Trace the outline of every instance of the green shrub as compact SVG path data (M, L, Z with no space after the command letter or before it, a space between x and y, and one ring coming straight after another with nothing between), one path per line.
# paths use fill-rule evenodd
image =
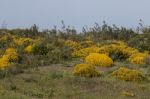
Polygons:
M40 43L36 44L33 48L33 54L36 55L46 55L49 51L46 45L47 44Z

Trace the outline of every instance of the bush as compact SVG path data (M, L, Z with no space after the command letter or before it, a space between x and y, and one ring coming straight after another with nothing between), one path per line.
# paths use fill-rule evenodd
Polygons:
M60 62L61 58L61 50L57 48L53 49L53 50L48 52L47 54L49 62L52 63L56 63Z
M33 48L33 54L36 55L46 55L49 51L47 47L44 43L37 43L39 44L35 44L35 46Z
M33 45L28 45L30 46L27 46L24 50L25 53L30 54L33 52Z
M30 44L33 44L36 40L29 38L19 38L15 36L13 36L13 42L17 45L22 45L26 46Z
M72 51L70 47L65 46L60 48L61 52L61 58L64 60L71 60L72 58Z
M137 70L127 69L129 68L120 67L122 68L120 68L112 73L112 77L113 76L119 79L127 81L142 81L144 78L141 72Z
M144 64L145 58L149 55L146 53L136 53L138 54L134 54L129 57L129 61L134 64Z
M18 62L18 55L16 49L12 48L8 48L7 50L6 48L6 51L3 57L7 57L8 58L10 63L13 62Z
M9 61L8 57L2 56L4 57L0 58L0 69L2 69L2 70L8 67L9 63Z
M72 55L75 57L85 57L91 53L97 53L101 50L99 49L101 48L93 46L91 47L85 48L75 51L74 51Z
M104 67L108 67L112 66L113 62L112 59L105 54L92 53L85 58L85 62L92 65Z
M81 48L80 44L76 42L71 40L67 40L65 43L65 45L69 47L73 50L76 51L74 50L79 50Z
M128 46L123 42L117 41L119 42L113 42L107 45L104 45L100 47L100 49L99 53L106 54L107 54L114 60L126 60L127 59L132 55L139 52L138 51L138 50L135 49Z
M88 64L77 64L74 69L74 75L78 76L89 77L94 77L99 76L102 74L98 72L95 67Z
M0 59L0 69L5 69L6 68L13 63L17 63L18 61L18 55L15 49L13 48L10 48L6 49L6 50L4 54Z

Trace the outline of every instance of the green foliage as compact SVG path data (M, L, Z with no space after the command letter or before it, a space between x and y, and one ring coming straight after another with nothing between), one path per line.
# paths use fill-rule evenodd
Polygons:
M48 53L48 49L46 45L43 43L40 43L36 44L33 48L33 54L36 55L46 55Z

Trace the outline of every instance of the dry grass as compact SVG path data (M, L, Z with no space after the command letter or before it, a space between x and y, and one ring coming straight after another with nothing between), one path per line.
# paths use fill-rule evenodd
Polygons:
M36 68L32 68L25 70L25 72L21 74L17 75L13 75L9 77L0 80L0 90L0 99L130 99L128 98L135 99L149 99L150 95L150 83L146 82L147 81L138 83L121 81L110 77L109 76L105 76L93 78L75 77L72 75L73 67L66 67L61 65L63 64L56 64L58 65L45 66ZM120 93L124 91L131 92L133 92L135 96L133 97L128 97ZM104 75L108 75L107 73Z

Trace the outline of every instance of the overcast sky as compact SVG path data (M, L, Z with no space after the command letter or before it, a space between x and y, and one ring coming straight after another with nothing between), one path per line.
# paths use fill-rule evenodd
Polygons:
M68 25L74 26L78 29L80 30L82 26L86 25L88 26L92 26L96 22L100 23L101 24L103 20L110 24L114 24L124 26L128 26L133 27L138 25L139 21L139 19L142 19L146 25L150 25L150 0L0 0L0 25L2 24L4 20L5 20L8 25L8 28L22 28L29 27L33 24L37 24L39 27L44 28L52 28L54 24L59 26L61 22L61 20L64 20L65 24Z

